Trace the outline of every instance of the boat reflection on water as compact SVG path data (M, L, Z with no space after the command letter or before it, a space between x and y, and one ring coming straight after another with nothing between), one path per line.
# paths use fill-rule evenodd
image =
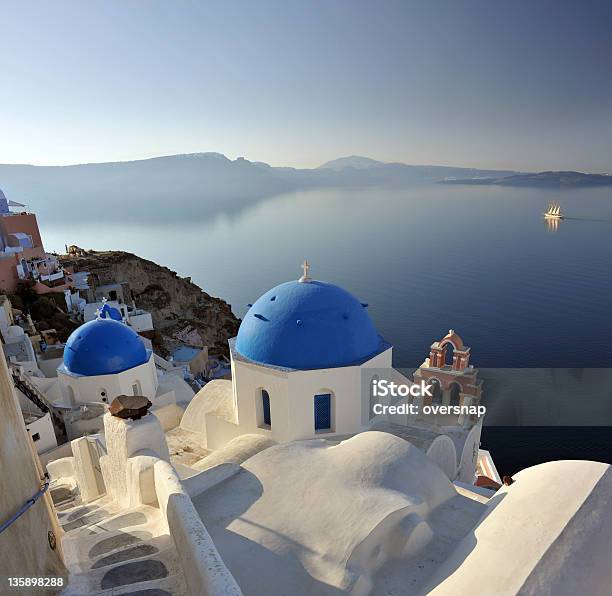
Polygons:
M544 220L546 227L547 231L551 232L555 232L558 231L560 225L562 220L560 219L551 219L545 218Z

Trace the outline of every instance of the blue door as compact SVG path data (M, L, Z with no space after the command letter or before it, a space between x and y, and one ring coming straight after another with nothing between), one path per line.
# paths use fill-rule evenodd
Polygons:
M320 394L314 396L314 411L315 431L320 430L327 430L331 429L331 394Z
M267 391L262 389L261 394L262 399L263 419L265 425L271 426L270 400L269 395Z

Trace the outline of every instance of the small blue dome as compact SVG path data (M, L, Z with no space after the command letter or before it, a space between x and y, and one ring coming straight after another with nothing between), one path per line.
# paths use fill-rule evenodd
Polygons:
M291 281L275 287L260 297L250 308L240 326L235 347L242 356L259 363L303 370L340 367L363 362L381 351L383 344L364 306L347 291L333 284L314 280L307 282Z
M141 338L134 330L122 323L109 318L87 322L74 331L69 337L64 350L64 366L71 373L89 376L116 374L143 364L148 361L149 355Z
M109 306L108 304L104 304L100 311L100 318L109 318L118 321L124 321L121 313L117 308Z

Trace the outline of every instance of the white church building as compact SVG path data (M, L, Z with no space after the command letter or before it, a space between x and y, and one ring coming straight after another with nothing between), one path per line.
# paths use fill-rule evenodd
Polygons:
M56 370L63 395L72 406L94 402L111 403L114 398L120 395L143 395L152 400L156 397L159 383L152 350L146 349L141 337L125 324L109 316L99 316L79 327L69 338L64 349L63 363ZM104 308L110 309L106 304Z
M112 401L120 395L143 395L151 401L154 410L163 421L165 428L177 423L186 405L194 396L194 391L184 379L183 368L174 367L148 349L143 339L132 327L117 319L111 306L105 303L95 319L80 326L69 337L52 376L46 376L36 363L19 363L18 370L19 380L64 421L68 438L73 439L86 434L96 433L102 430L102 416Z
M372 380L384 377L409 386L415 383L392 367L392 346L378 334L365 305L350 293L334 284L311 279L305 262L302 278L279 285L266 292L252 305L241 323L237 337L230 340L232 380L213 380L201 389L188 406L179 427L172 435L213 452L244 435L259 436L270 442L281 443L318 438L336 442L372 428L391 432L414 442L452 479L472 483L477 463L482 420L471 420L467 417L451 417L391 415L374 416L371 389ZM416 397L410 400L423 406L423 399Z
M240 326L237 337L230 341L232 381L212 381L201 390L186 414L191 414L192 428L199 422L208 449L217 449L241 434L260 434L276 442L286 442L311 438L353 434L365 429L370 421L369 402L362 399L362 376L370 369L390 368L392 364L392 347L377 332L367 312L367 307L345 290L333 284L312 279L305 264L303 276L298 280L280 284L262 295L250 308Z

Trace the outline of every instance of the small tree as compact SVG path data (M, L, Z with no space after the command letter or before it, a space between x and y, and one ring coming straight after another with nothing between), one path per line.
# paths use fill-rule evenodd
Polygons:
M20 280L17 287L16 291L16 295L21 301L22 307L23 310L27 310L31 304L37 301L39 297L35 289L35 282L29 279L27 280Z

